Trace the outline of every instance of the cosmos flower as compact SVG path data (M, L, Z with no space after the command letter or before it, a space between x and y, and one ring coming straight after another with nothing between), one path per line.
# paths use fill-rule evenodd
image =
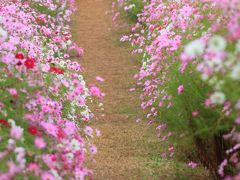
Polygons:
M213 104L220 105L224 103L226 99L225 94L221 92L214 92L210 97L210 99Z
M205 49L205 43L201 40L197 39L199 40L195 40L191 42L186 45L184 50L185 54L186 54L191 57L194 58L203 54Z
M223 37L218 35L215 35L209 39L208 46L210 50L215 51L221 51L225 50L227 43L225 39Z

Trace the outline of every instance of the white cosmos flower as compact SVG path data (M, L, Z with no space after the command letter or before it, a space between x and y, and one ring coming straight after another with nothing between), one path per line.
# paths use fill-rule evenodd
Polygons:
M71 143L70 144L70 148L75 151L79 151L81 149L81 145L80 145L79 141L75 140L77 139L72 139Z
M234 80L240 80L240 64L237 64L233 69L231 73L230 72L230 77Z
M8 35L7 31L6 31L2 28L0 26L0 39L1 41L5 41L7 39Z
M78 75L78 78L79 80L83 80L83 76L82 75Z
M65 61L60 61L59 64L60 67L65 67Z
M63 147L63 144L57 144L57 148L60 149Z
M10 123L11 127L16 127L15 121L13 119L9 119L8 122Z
M62 180L62 179L56 170L51 170L51 172L53 175L55 180Z
M60 43L62 44L62 48L65 49L67 49L67 43L63 42L64 43Z
M69 153L66 155L69 160L72 160L74 157L73 153Z
M199 40L195 40L189 43L185 46L184 52L188 55L194 58L197 56L199 56L203 54L204 52L205 47L205 43L202 40L198 39Z
M208 45L210 50L215 51L221 51L225 50L227 43L225 39L221 36L217 35L215 35L209 39Z
M220 105L224 103L226 98L224 93L223 93L219 91L220 92L214 92L210 97L211 102L214 104Z
M69 45L73 44L72 43L71 39L70 41L69 39L66 44Z

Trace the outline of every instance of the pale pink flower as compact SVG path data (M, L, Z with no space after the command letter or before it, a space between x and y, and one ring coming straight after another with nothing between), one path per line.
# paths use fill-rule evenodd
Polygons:
M182 85L181 84L178 88L178 95L181 95L182 94L184 90L184 86Z
M15 126L17 127L12 127L10 131L10 136L14 139L18 140L22 138L23 134L23 129L21 127Z
M163 101L160 101L158 105L159 107L163 107Z
M193 111L192 114L193 117L195 117L199 115L199 112L197 111Z
M17 96L18 94L16 89L15 88L12 88L8 89L8 92L13 96Z
M91 145L89 149L90 149L90 153L92 154L96 154L97 153L97 149L96 146L92 145Z
M85 134L89 136L92 136L93 132L93 130L90 126L86 126L84 129Z
M193 169L197 167L197 163L196 163L192 161L188 163L188 167L189 167Z
M54 176L50 173L48 172L44 172L41 177L41 180L55 180Z
M210 107L212 105L212 101L210 99L206 99L204 103L205 107Z
M36 138L35 138L34 142L35 146L39 149L44 149L46 146L46 144L43 138L38 137Z

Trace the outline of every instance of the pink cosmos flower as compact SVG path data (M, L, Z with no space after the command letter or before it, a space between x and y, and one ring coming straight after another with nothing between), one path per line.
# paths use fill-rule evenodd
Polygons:
M41 126L45 129L47 133L55 137L57 137L58 130L57 126L52 123L45 122L41 122Z
M181 84L178 88L178 95L181 95L182 94L184 90L184 86L182 85Z
M191 162L188 163L188 167L192 168L193 169L197 167L197 163L191 161Z
M75 132L76 134L77 128L74 122L68 121L65 123L65 127L63 129L64 132L69 135L73 135Z
M49 112L50 112L51 109L49 105L45 104L46 105L42 105L42 112L46 112L44 113Z
M36 163L30 163L29 165L28 163L27 170L27 171L32 172L33 172L35 176L39 176L40 174L40 168L38 164Z
M155 27L153 26L155 25L150 25L149 28L150 31L153 31Z
M46 144L43 138L37 137L36 139L35 137L34 144L38 149L44 149L46 146Z
M92 136L93 132L93 130L90 126L86 126L84 129L85 134L89 136Z
M204 103L205 107L209 107L213 104L212 103L210 99L206 99Z
M41 177L42 180L55 180L54 176L52 174L48 172L44 172Z
M74 43L71 44L73 45L69 48L68 52L69 50L69 55L73 56L76 55L77 57L81 57L83 55L84 51L83 49L76 44Z
M91 145L89 149L90 149L90 153L92 154L96 154L97 153L97 149L96 146L92 145Z
M195 117L199 115L199 112L198 111L194 111L193 113L192 111L192 116Z
M10 132L10 136L14 139L18 140L22 138L23 134L23 129L21 127L15 126L17 127L12 127Z
M75 93L78 95L83 93L84 91L84 87L80 85L81 86L79 86L75 89Z
M39 168L38 164L34 163L30 163L28 166L27 170L30 171L35 171L39 170Z
M163 101L160 101L158 105L159 107L163 107Z
M98 88L99 87L94 86L90 87L90 94L97 97L101 97L104 95L100 92L102 91Z
M17 96L17 94L18 94L16 89L15 88L11 88L7 90L9 91L8 92L13 96Z
M86 102L84 98L80 96L78 99L78 102L80 106L83 106Z

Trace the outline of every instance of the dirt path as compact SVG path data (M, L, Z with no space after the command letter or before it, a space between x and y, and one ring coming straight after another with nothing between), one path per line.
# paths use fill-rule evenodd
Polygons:
M111 0L76 0L78 10L73 17L72 28L74 39L85 51L84 58L80 61L86 71L85 74L87 81L98 84L94 78L99 75L107 80L99 86L106 95L104 102L105 109L104 112L105 116L94 122L94 126L100 129L102 133L102 137L97 140L98 152L96 159L97 163L90 165L95 174L95 179L105 180L109 179L113 180L142 179L173 179L170 172L172 168L171 162L159 159L161 146L155 136L154 132L154 128L147 126L145 122L136 123L136 119L142 116L139 106L139 95L136 93L129 93L129 89L134 85L133 72L137 65L136 61L133 61L128 49L124 46L120 46L118 42L120 31L114 32L109 29L111 26L111 17L105 13L111 10ZM161 166L161 169L157 168Z

